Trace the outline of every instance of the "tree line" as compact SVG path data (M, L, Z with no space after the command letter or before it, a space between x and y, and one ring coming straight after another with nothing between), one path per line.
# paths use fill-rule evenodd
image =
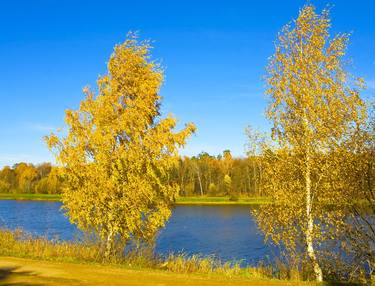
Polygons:
M232 157L230 150L226 150L218 156L213 156L203 152L196 156L190 157L183 157L179 159L179 163L173 170L171 174L171 179L178 184L180 196L228 196L234 200L241 196L262 196L261 188L258 185L259 178L261 177L261 171L257 164L257 160L251 157L241 158Z
M258 162L259 158L248 157L244 158L239 158L232 157L230 150L226 150L221 154L215 156L202 152L196 156L189 157L187 156L180 157L178 161L170 171L169 174L170 180L179 185L179 196L229 196L234 200L239 197L262 196L262 194L259 182L261 176ZM60 194L63 182L62 178L58 176L58 172L57 167L53 166L49 163L44 163L37 165L21 162L10 167L6 165L0 172L0 193L25 193L48 194Z
M49 163L43 163L38 165L34 165L30 163L21 162L16 164L11 167L7 166L3 167L0 171L0 193L18 193L41 194L61 194L62 181L58 174L58 169Z
M215 156L206 152L202 152L196 156L189 157L185 156L180 157L178 162L170 172L170 180L176 183L179 187L179 195L187 197L190 196L227 196L234 201L240 197L255 197L270 196L269 191L264 189L269 175L269 170L265 168L265 163L269 158L269 154L256 154L248 147L248 156L244 157L232 157L230 150L224 150L222 154ZM28 163L21 162L16 164L11 167L7 166L0 170L0 193L60 194L63 186L63 180L58 175L57 167L47 163L35 165ZM370 166L368 169L360 172L353 170L347 170L346 174L342 173L342 176L346 181L349 173L352 177L355 173L355 180L362 183L362 189L370 188L374 180ZM370 159L372 150L367 150L366 156L352 153L352 162L348 165L348 156L339 156L344 160L340 164L341 169L345 166L352 168L351 166L356 165L358 170L363 163L363 156ZM254 137L260 138L261 133L249 127L246 129L248 136L248 145L255 144ZM268 139L263 135L264 142Z

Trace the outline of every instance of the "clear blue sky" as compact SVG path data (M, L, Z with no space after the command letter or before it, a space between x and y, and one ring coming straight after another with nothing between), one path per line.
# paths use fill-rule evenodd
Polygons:
M63 126L64 110L68 108L76 108L83 97L81 90L87 84L93 86L99 74L105 73L107 60L115 44L123 41L129 30L139 30L142 37L154 40L154 57L161 59L166 68L166 79L162 92L164 113L172 112L179 118L181 123L194 121L199 131L189 142L184 153L190 155L205 151L216 155L224 149L230 149L234 155L243 156L245 143L244 128L248 123L266 129L268 125L263 115L267 102L263 95L264 85L262 81L268 57L273 53L275 36L282 26L295 17L305 1L290 0L254 1L98 1L69 1L45 0L19 1L2 1L0 12L0 166L12 164L19 161L38 162L53 160L42 140L42 136L47 134L53 129ZM367 80L369 85L368 94L375 91L375 0L358 0L354 1L332 0L328 1L310 1L320 9L329 4L333 4L332 14L333 26L332 32L354 32L348 52L353 61L353 72Z

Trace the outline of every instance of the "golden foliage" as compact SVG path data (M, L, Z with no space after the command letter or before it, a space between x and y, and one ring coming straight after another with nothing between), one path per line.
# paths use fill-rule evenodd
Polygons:
M177 184L169 183L169 171L178 161L178 147L183 146L187 138L195 129L194 124L189 124L181 132L172 132L176 125L176 119L171 116L160 118L160 102L159 90L163 80L163 72L160 66L150 59L150 44L146 41L139 41L136 35L130 34L124 43L116 46L108 64L108 73L98 79L98 96L88 88L84 89L85 97L78 110L67 110L65 119L69 129L66 137L60 138L53 134L46 138L49 148L56 151L58 163L62 166L60 170L66 184L63 193L63 203L71 221L84 230L96 230L104 241L108 241L107 250L109 252L114 239L119 236L125 241L132 239L151 240L154 236L156 231L165 224L171 213L170 206L178 192Z
M265 150L264 171L264 189L273 200L274 204L261 207L256 214L261 230L277 244L283 243L289 251L302 250L308 258L318 281L322 280L321 257L316 254L322 247L322 243L329 240L334 241L334 231L343 224L345 216L343 205L351 199L338 168L350 152L343 152L342 147L346 140L353 135L366 118L366 107L359 94L361 80L354 79L344 68L344 58L349 36L348 34L340 34L331 39L329 34L330 22L328 9L318 14L312 5L306 5L300 12L298 18L291 24L284 27L279 35L275 53L269 63L267 81L268 85L267 94L271 97L267 115L273 124L272 137L278 141L279 148ZM335 210L328 211L327 206L335 204Z

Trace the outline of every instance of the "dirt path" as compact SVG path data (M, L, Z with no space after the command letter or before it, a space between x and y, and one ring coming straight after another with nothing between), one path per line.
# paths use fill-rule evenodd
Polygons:
M53 262L16 258L0 257L0 285L17 286L26 285L30 285L34 286L39 285L73 285L88 285L92 286L99 285L117 285L142 286L146 285L159 286L220 286L226 285L241 286L249 285L258 286L270 286L293 285L299 284L283 281L267 281L259 280L219 278L200 275L177 274L168 272L152 270L134 270L109 266L78 264Z

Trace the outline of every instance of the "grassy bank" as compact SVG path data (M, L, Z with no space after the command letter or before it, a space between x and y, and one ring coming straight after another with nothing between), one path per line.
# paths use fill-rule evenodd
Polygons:
M256 278L230 277L222 277L215 275L189 274L173 273L148 269L132 269L123 267L119 267L94 264L79 264L63 262L56 262L7 257L0 257L0 285L47 285L51 286L70 285L82 286L85 285L116 285L139 286L143 285L188 286L220 286L224 285L233 286L261 286L296 285L316 285L313 283L309 283L275 280Z
M211 197L205 196L201 197L195 196L197 197L179 197L176 201L176 205L256 205L268 203L270 201L266 198L262 197L242 197L235 201L231 201L229 197ZM59 201L61 198L61 196L56 194L29 194L7 193L0 193L0 200L32 200L55 201Z
M239 199L234 201L227 197L208 197L204 196L202 197L198 196L196 197L179 197L176 202L177 205L256 205L269 203L271 201L267 198L263 197L245 197L237 198Z
M57 194L32 194L12 193L0 193L0 200L34 200L39 201L37 200L46 201L59 201L61 198L61 196Z
M101 284L83 284L79 280L91 274L94 282L96 273L102 273L106 275L106 282L116 278L109 273L120 271L124 271L124 275L133 271L138 271L139 279L146 279L144 284L137 284L135 279L133 284L125 285L157 285L152 283L152 278L148 281L145 277L153 273L155 279L161 279L159 285L219 285L221 281L227 281L221 285L298 285L294 281L299 281L299 274L293 271L289 271L283 268L279 269L269 266L247 267L241 268L237 262L225 263L212 257L188 256L182 254L170 255L166 257L157 256L147 251L128 252L125 256L122 250L108 260L103 257L103 250L98 244L60 241L51 241L44 238L35 238L20 231L14 231L0 230L0 257L4 257L0 261L0 283L2 275L16 276L19 274L13 272L4 274L7 270L3 268L7 261L17 261L20 265L14 265L16 271L27 272L25 265L29 266L32 260L34 264L45 269L40 270L47 275L51 265L54 269L52 273L56 272L56 267L64 269L77 267L83 269L81 273L76 272L78 284L72 284L68 281L68 285L99 285ZM183 284L183 277L191 279L194 283ZM45 285L65 285L63 284L50 284ZM109 285L119 285L115 283Z

